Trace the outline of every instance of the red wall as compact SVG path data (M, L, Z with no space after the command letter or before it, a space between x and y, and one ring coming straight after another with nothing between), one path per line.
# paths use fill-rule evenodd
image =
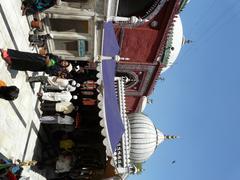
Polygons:
M120 56L131 59L128 61L122 61L120 64L124 65L124 71L133 71L132 67L128 67L127 65L133 65L140 66L138 65L154 66L153 71L151 71L151 78L144 78L139 76L139 81L149 81L147 82L142 82L137 84L143 84L148 87L135 87L137 90L136 94L131 95L126 97L127 105L127 110L133 112L139 109L140 101L142 95L150 95L155 85L155 82L161 70L160 62L156 62L156 58L162 54L161 51L163 51L167 39L167 35L170 29L170 26L176 13L178 13L179 1L181 0L173 0L166 2L165 5L155 17L148 22L136 27L132 27L128 25L122 25L116 24L115 27L116 36L117 36L120 47ZM150 27L150 23L154 20L158 21L159 26L154 28ZM145 92L143 94L142 92L144 88Z

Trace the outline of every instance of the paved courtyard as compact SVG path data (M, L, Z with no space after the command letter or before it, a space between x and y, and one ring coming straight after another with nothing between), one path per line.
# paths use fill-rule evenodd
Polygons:
M19 72L7 69L6 63L5 63L0 56L0 79L4 81L9 85L16 85L20 90L19 97L15 100L11 102L1 99L0 100L0 153L4 156L8 158L24 160L30 160L33 158L33 154L40 149L36 149L35 146L37 138L42 135L38 135L39 123L39 118L38 103L36 94L39 90L39 85L36 85L33 89L26 80L27 76L31 76L32 72ZM21 0L0 0L0 48L10 48L25 51L37 51L28 45L29 24L26 17L21 15L20 7L21 5ZM30 170L25 170L23 173L35 180L43 178Z

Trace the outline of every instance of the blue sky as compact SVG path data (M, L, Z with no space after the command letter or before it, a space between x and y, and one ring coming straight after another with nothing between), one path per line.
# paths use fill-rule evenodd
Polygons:
M239 56L240 48L239 44L240 40L240 0L192 0L181 14L184 29L184 33L187 38L193 40L193 44L184 46L175 65L163 74L165 81L159 81L151 98L154 100L154 104L148 106L145 112L154 122L159 129L166 134L170 134L179 135L181 138L174 141L166 141L160 145L154 154L144 165L145 171L140 175L136 175L129 178L131 180L197 180L236 180L240 179L240 108L240 60ZM170 163L175 160L175 164Z

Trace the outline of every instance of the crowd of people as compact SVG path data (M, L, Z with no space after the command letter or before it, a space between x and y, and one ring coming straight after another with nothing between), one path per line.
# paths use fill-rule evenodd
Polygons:
M66 61L55 55L51 54L47 54L45 56L35 53L24 52L11 49L5 50L1 49L2 57L9 66L9 68L20 71L26 71L45 72L45 74L43 75L27 77L27 82L33 86L36 83L41 83L41 91L37 93L38 98L40 102L40 109L42 112L39 119L41 123L46 125L48 124L69 125L74 128L79 128L79 112L84 110L86 111L93 106L96 107L97 103L97 95L96 72L93 70L85 70L86 63ZM94 171L77 174L79 168L73 168L73 157L77 157L76 153L69 152L74 149L75 143L71 138L67 138L65 128L64 131L64 135L60 136L63 138L58 141L59 149L55 158L55 167L54 174L60 174L68 173L68 176L76 177L88 175ZM15 86L7 86L5 82L0 81L0 97L6 100L14 100L18 97L19 89ZM83 160L83 153L88 153L85 148L81 153L79 162ZM88 114L89 123L91 118ZM84 111L81 115L84 116ZM82 171L85 171L81 168ZM91 136L91 134L87 139Z
M28 82L33 83L40 82L43 88L42 89L43 91L38 93L38 97L41 102L41 109L43 114L40 120L45 123L49 123L57 121L62 123L64 122L62 117L73 112L73 111L78 109L78 104L91 105L96 104L96 100L88 97L89 96L93 96L94 92L92 90L96 89L96 85L94 81L90 80L82 81L78 79L74 80L74 73L79 74L84 73L83 67L81 67L78 65L74 67L69 61L63 60L57 56L49 53L44 56L36 53L24 52L16 50L10 49L5 50L1 49L2 57L6 62L11 69L22 71L26 71L45 72L46 75L31 77L28 78ZM7 86L2 80L2 84L0 81L0 97L1 97L7 100L13 100L17 98L19 90L16 86ZM68 125L72 120L67 115L66 122ZM79 99L78 95L81 95L82 99Z
M101 165L97 162L97 158L103 159L102 162L105 162L106 157L95 157L88 160L89 156L97 155L101 151L106 152L102 148L102 138L99 134L98 124L95 114L98 114L97 101L97 96L96 71L92 70L86 70L84 67L88 64L85 62L77 62L67 61L56 55L49 53L43 55L37 53L27 52L11 49L0 49L2 58L6 63L9 69L21 71L43 72L43 75L27 77L27 81L32 86L36 83L41 83L41 90L37 93L37 97L40 102L41 115L39 118L40 123L45 126L60 125L65 125L71 128L71 133L67 132L67 128L63 130L61 135L54 135L60 131L52 132L54 138L56 143L57 150L53 160L55 165L54 174L60 174L68 173L69 179L79 179L79 177L88 177L92 175L93 171L83 167L83 163L88 164L88 167L96 167ZM59 0L24 0L22 4L22 11L24 16L41 12L55 5L59 5ZM16 179L20 179L22 169L20 163L8 163L11 161L0 160L0 179L6 177L11 176ZM5 100L14 101L18 96L21 90L14 85L8 85L4 80L0 80L0 98ZM79 144L85 144L92 143L96 144L101 143L97 151L95 148L85 148ZM81 127L83 127L84 135L79 131L72 130L80 128L80 118L81 120ZM92 132L84 132L90 127L96 130ZM13 167L19 167L18 171L12 172Z
M95 72L85 72L84 67L86 64L81 64L76 62L72 63L61 59L57 56L51 54L47 54L45 56L34 53L25 52L9 49L5 50L1 50L2 57L9 66L9 68L21 71L28 71L45 72L45 74L43 75L27 77L27 82L33 86L36 83L41 83L41 91L37 93L38 98L40 102L40 109L42 112L39 119L41 123L46 125L51 124L66 125L70 125L74 128L79 128L79 114L80 110L87 109L97 105L97 86L95 82L96 79ZM65 131L63 136L58 142L59 146L58 156L55 159L55 174L69 173L72 168L72 156L76 157L76 153L70 153L70 150L74 148L75 144L73 140L67 138ZM2 81L0 81L0 97L6 100L14 100L18 97L19 89L15 86L8 86ZM77 176L77 169L76 167L73 173L72 170L70 176ZM80 173L82 177L84 175Z
M103 166L105 159L99 152L99 148L102 148L98 145L98 141L96 137L94 132L88 133L83 135L83 133L75 131L71 131L71 130L67 132L63 130L59 130L53 132L52 137L55 137L52 145L55 145L50 147L54 153L49 157L45 158L41 161L38 162L38 167L48 169L48 175L47 179L51 180L56 179L66 179L70 180L75 179L91 179L89 178L97 175L97 174ZM94 148L92 148L88 145L83 143L84 139L86 142L86 136L88 136L90 142L95 144Z

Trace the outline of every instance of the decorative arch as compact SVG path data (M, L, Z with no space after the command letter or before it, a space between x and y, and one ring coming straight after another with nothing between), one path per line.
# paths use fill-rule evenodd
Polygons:
M135 86L139 81L138 75L134 72L124 71L120 71L122 72L117 72L116 75L118 77L124 77L125 79L125 88L128 89L129 89Z

